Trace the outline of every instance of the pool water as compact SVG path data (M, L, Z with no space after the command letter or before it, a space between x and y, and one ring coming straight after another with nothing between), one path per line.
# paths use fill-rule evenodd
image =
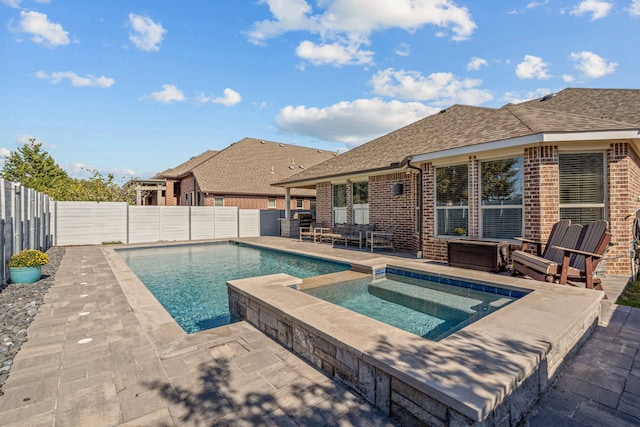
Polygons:
M286 273L296 277L302 278L348 270L349 265L275 251L227 243L208 244L117 250L118 254L184 330L189 334L230 323L226 281L279 273Z
M518 298L420 279L414 279L398 275L388 274L382 279L365 278L303 290L303 292L428 339L439 340L510 303Z

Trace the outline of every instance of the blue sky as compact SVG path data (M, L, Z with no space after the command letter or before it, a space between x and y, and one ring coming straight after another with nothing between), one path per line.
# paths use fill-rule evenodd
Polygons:
M0 0L0 155L4 156L34 137L71 176L84 177L88 168L125 178L148 177L210 149L222 149L245 136L342 152L454 104L496 107L537 97L569 87L639 88L640 64L640 0L491 1L413 0L188 0L184 1L130 0L88 1L66 0Z

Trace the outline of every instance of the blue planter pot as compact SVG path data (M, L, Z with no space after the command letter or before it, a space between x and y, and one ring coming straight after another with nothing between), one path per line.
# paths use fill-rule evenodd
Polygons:
M33 283L39 279L41 275L41 266L36 267L9 267L9 275L11 283L20 284L28 284Z

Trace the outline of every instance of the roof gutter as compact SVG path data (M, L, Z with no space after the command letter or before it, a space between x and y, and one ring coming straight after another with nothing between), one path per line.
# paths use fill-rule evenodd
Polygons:
M418 196L418 249L418 257L421 258L423 250L423 203L424 189L423 172L422 168L412 165L411 162L412 158L408 157L406 160L406 166L411 169L417 170L419 175Z

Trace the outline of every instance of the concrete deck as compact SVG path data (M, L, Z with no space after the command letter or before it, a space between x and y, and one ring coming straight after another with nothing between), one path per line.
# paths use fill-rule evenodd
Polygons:
M185 334L110 251L99 247L69 247L43 304L28 331L28 339L16 357L0 399L0 420L3 425L18 426L86 425L99 426L255 424L280 425L391 425L395 424L361 398L344 387L331 381L315 369L244 322L189 335ZM550 392L530 417L528 425L640 425L640 310L611 306L602 324L567 367ZM291 239L258 239L267 244L284 245L342 259L373 260L381 255L362 251L333 248L325 244L301 243ZM612 278L605 278L604 285L607 294L622 286Z

